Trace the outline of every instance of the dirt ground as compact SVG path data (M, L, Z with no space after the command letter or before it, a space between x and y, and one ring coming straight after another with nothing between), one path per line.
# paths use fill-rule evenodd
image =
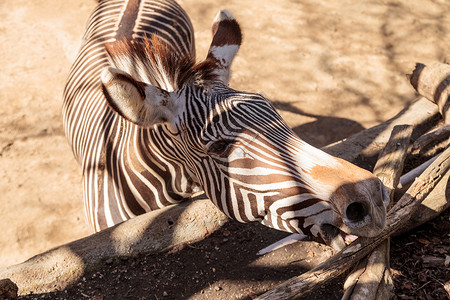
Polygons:
M125 257L107 260L104 266L93 271L87 272L80 279L63 290L54 293L32 294L19 298L23 300L46 299L50 300L81 299L101 300L114 299L156 300L160 299L223 300L236 299L249 300L285 281L310 269L333 254L332 249L324 245L320 247L312 241L303 241L303 245L293 244L262 256L257 256L256 251L279 239L283 234L257 224L246 225L231 221L206 239L173 252L154 255L140 255L136 257ZM443 264L428 265L423 260L428 257L440 258L450 253L450 209L442 216L420 227L408 234L391 240L391 270L393 274L396 298L402 300L445 300L447 296L442 284L450 279L450 269ZM335 300L341 299L345 274L306 296L304 300L318 299Z
M404 75L413 69L415 62L443 61L450 58L450 5L446 0L400 1L285 0L273 1L224 1L184 0L179 1L191 17L196 32L197 52L199 59L204 57L210 41L210 23L219 9L227 8L241 24L244 36L243 44L233 66L231 86L236 89L261 93L273 101L277 109L299 136L316 146L320 147L387 120L416 98ZM0 4L0 171L0 267L18 263L42 251L87 235L89 231L83 215L80 169L74 160L64 136L61 119L61 97L66 77L77 52L87 19L96 4L94 0L65 1L55 0L2 0ZM230 225L229 231L245 234L262 234L256 245L251 241L239 243L241 251L252 251L283 235L258 227ZM149 264L158 273L164 265L164 259L154 258ZM290 271L282 269L275 279L280 280L291 276ZM186 248L177 259L183 260L183 255L196 255L194 250ZM218 293L225 289L218 280L212 287ZM234 282L253 281L230 274ZM254 279L258 282L273 282L263 277ZM227 245L219 242L214 247L221 249ZM208 295L206 288L194 292ZM201 273L199 277L214 276L210 273ZM126 261L126 267L133 268L133 262ZM186 272L185 276L192 278L194 274ZM243 265L251 263L245 260L238 263ZM141 293L150 297L143 287ZM215 269L218 273L223 260ZM155 297L164 296L164 290Z

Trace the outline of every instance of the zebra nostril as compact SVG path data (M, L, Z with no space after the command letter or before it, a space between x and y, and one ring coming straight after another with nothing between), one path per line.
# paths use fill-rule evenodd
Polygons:
M353 202L347 206L345 213L347 219L351 222L358 222L363 221L366 216L368 215L368 211L365 206L361 203L357 202Z

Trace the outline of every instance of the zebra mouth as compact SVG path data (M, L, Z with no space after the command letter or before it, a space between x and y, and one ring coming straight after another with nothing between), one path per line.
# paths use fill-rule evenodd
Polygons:
M338 228L330 224L322 224L320 228L320 235L323 240L326 244L339 251L358 238L358 236L346 233Z

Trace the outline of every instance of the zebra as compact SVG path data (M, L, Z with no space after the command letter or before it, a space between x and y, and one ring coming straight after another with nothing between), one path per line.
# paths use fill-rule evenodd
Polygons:
M285 122L268 99L260 94L235 90L229 87L231 64L239 49L242 39L240 26L232 14L225 10L219 11L212 24L212 40L206 59L196 63L193 26L185 11L173 0L101 0L89 19L80 50L67 79L63 97L63 122L66 136L82 171L85 214L93 231L100 231L138 215L186 200L203 193L229 217L240 222L259 222L273 229L316 236L338 249L345 247L342 235L376 236L384 227L388 196L382 183L371 173L341 159L331 156L301 140Z

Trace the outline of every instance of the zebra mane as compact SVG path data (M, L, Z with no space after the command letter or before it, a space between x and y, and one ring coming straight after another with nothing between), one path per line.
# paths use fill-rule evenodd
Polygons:
M119 69L128 73L137 80L157 86L170 92L179 89L188 84L201 85L208 81L213 80L216 76L213 72L215 65L215 61L208 59L197 64L194 56L189 53L181 55L170 45L155 34L150 37L140 40L121 40L106 44L105 48L108 54L111 67Z

